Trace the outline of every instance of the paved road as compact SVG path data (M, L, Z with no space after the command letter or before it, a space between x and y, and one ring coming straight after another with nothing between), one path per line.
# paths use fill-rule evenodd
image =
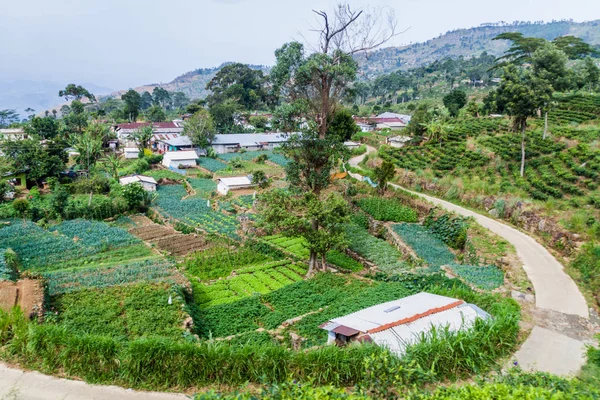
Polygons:
M41 374L37 372L25 372L10 368L0 362L0 399L7 400L55 400L59 399L68 400L165 400L180 400L189 399L185 395L165 393L147 392L139 392L114 386L91 385L84 382L57 378Z
M366 153L352 158L348 160L348 162L351 166L355 168L359 168L358 164L363 161L364 158L369 154L377 151L378 150L371 146L367 146L367 151Z
M555 316L568 315L586 322L589 318L589 309L584 298L574 281L565 273L562 265L541 245L528 235L503 223L451 203L420 193L410 191L392 183L390 186L408 191L448 210L466 216L472 217L481 225L505 239L514 246L526 272L534 287L536 295L536 308L553 311ZM535 326L530 335L515 354L515 359L523 369L547 372L562 376L578 374L585 362L585 342L553 330ZM544 321L544 325L552 326L552 320Z

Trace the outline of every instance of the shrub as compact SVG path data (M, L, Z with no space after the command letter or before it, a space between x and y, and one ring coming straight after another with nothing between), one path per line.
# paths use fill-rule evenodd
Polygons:
M24 217L30 208L30 204L28 200L26 199L16 199L12 202L12 206L18 216Z
M437 210L434 207L424 221L424 225L428 228L444 242L452 248L460 250L464 249L467 239L467 235L468 225L465 217L453 217L449 212L436 217Z

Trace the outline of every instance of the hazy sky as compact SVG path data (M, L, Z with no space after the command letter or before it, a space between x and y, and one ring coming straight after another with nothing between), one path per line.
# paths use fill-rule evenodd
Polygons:
M330 10L337 1L331 0L2 0L0 30L0 80L25 79L64 82L91 82L114 89L121 89L148 83L167 82L184 72L203 67L213 67L227 61L261 64L273 64L273 51L287 41L301 38L299 32L306 33L315 20L311 12L312 8ZM482 0L357 0L350 3L356 7L367 4L388 6L394 8L402 29L411 28L392 43L397 45L426 40L452 29L475 26L485 22L525 20L573 19L578 21L600 19L600 0L507 0L490 2Z

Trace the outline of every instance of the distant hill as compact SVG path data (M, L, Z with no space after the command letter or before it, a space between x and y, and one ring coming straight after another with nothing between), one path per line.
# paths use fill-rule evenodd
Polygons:
M508 43L504 41L492 41L491 39L503 32L521 32L526 36L539 37L551 40L560 36L571 35L576 36L593 45L600 45L600 20L586 22L558 21L547 23L516 23L512 24L498 23L483 24L478 27L451 31L423 43L412 44L408 46L384 48L365 56L361 56L357 58L364 77L368 79L381 74L395 71L399 69L407 69L427 65L439 59L477 56L484 52L497 56L501 55L508 47Z
M11 81L0 81L0 109L16 109L24 119L26 115L24 111L27 108L33 108L36 113L42 113L46 110L50 110L58 104L64 103L64 99L58 97L59 90L64 89L68 82L64 83L45 81L15 80ZM96 95L102 95L110 93L113 89L105 88L89 83L82 83L83 86Z
M205 98L210 92L205 89L207 84L217 73L221 68L232 63L227 61L218 67L198 69L188 72L177 77L173 81L163 84L154 83L132 88L140 93L147 91L151 93L155 87L161 87L169 91L174 92L179 91L184 93L191 99ZM267 74L271 67L259 65L249 65L250 68L262 71ZM127 90L121 90L110 94L114 97L120 97Z

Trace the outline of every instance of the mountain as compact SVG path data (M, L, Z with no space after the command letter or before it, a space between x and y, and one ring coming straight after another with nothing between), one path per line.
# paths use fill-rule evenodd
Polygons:
M584 22L575 22L566 20L546 23L538 22L534 23L522 22L507 24L503 22L483 24L478 27L453 30L428 41L401 47L391 47L378 50L367 55L362 55L357 58L364 77L368 79L384 73L388 73L401 69L407 69L427 65L437 60L448 58L468 57L477 56L484 52L497 56L501 55L509 46L508 41L495 41L491 39L503 32L520 32L526 36L538 37L550 40L560 36L571 35L576 36L593 45L600 45L600 20Z
M203 68L188 72L177 77L171 82L164 84L153 83L133 88L136 91L140 93L147 91L151 93L155 87L161 87L171 92L182 92L192 99L205 98L210 92L206 90L206 85L217 73L221 69L225 66L231 64L231 61L214 68ZM250 69L261 70L265 73L269 73L270 67L259 65L249 65ZM110 94L113 97L119 98L127 90L121 90Z
M50 110L58 104L64 103L64 99L58 97L59 90L64 89L68 83L63 83L47 81L14 80L10 81L0 81L0 109L15 109L24 118L26 113L23 111L28 108L34 109L36 113L42 113L46 110ZM98 86L91 83L82 83L83 86L96 95L101 95L110 93L112 89Z

